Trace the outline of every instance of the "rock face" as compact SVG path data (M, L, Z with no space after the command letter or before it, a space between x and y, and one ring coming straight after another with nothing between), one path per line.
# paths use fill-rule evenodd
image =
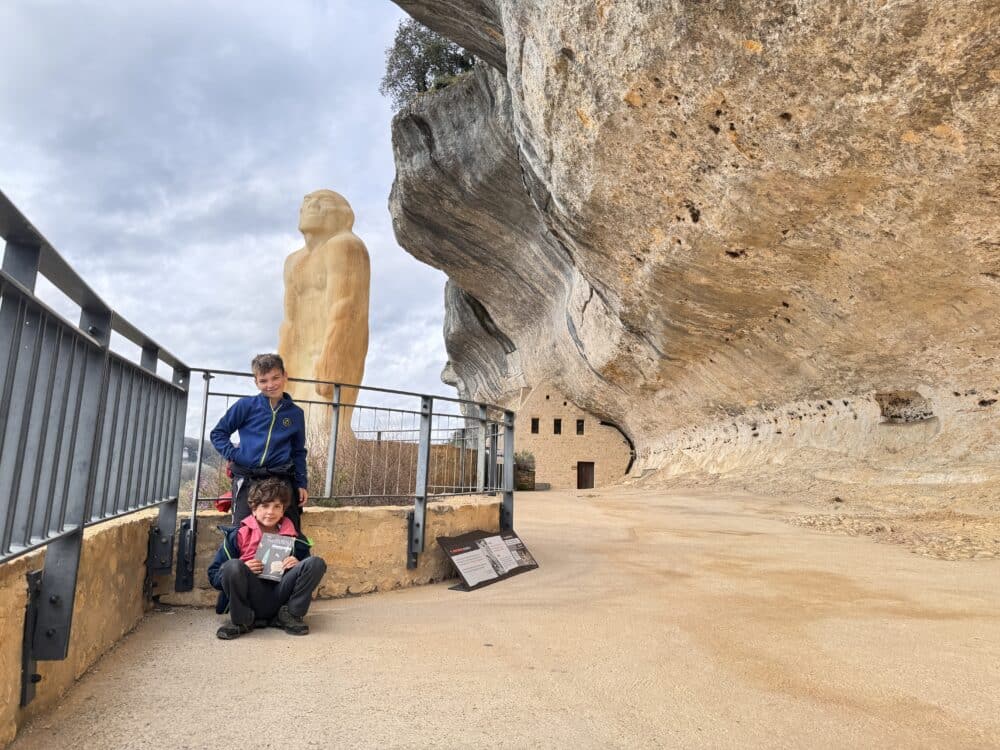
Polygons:
M639 449L636 469L724 468L809 454L836 429L825 450L866 459L882 448L913 461L995 464L1000 455L996 410L1000 267L998 131L1000 69L993 32L1000 23L1000 6L990 0L742 3L478 0L474 2L395 0L405 11L481 56L484 63L457 85L417 99L393 123L397 178L390 201L397 237L408 252L448 273L446 337L451 377L468 396L507 401L522 387L549 380L584 408L623 427ZM888 394L904 394L926 420L896 420L880 409Z

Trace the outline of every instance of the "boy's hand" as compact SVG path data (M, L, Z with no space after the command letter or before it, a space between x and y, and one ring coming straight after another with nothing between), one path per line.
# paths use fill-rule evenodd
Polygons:
M299 506L303 507L307 504L308 498L308 493L307 489L303 488L298 488L299 500Z
M252 573L259 575L263 570L263 562L258 559L252 559L245 562L246 566L249 568Z
M293 556L289 556L283 560L282 569L283 571L288 570L296 566L299 562L299 560Z

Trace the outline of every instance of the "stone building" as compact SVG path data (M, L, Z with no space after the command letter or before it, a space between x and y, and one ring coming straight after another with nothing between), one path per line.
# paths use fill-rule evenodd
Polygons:
M632 450L624 435L614 426L585 411L551 387L544 385L522 391L520 403L513 406L516 413L515 452L528 451L534 455L536 488L547 485L554 489L583 489L610 484L623 477L630 465Z

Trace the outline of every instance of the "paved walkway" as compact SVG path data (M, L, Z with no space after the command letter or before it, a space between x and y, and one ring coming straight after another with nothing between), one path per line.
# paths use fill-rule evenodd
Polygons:
M271 629L233 642L217 641L215 613L181 609L152 615L78 684L59 709L25 729L13 750L68 748L373 748L476 747L689 748L1000 747L1000 561L942 562L864 539L829 535L783 523L776 503L760 499L618 491L520 494L516 511L518 529L542 568L472 594L450 591L447 584L319 603L309 617L314 634L297 639Z

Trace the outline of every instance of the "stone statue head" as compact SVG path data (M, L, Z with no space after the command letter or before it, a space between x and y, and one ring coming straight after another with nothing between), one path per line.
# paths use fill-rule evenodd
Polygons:
M344 197L334 191L323 189L305 195L300 211L299 230L304 233L319 233L328 232L332 234L338 232L351 230L354 222L354 214L349 204Z

